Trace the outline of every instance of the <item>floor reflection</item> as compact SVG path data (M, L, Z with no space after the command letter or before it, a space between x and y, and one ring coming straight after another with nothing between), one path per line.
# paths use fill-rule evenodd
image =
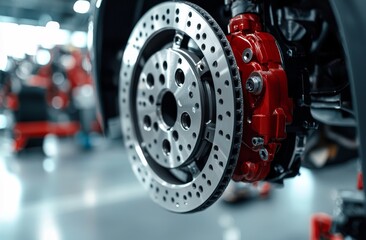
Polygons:
M41 217L41 221L40 222L38 232L39 230L39 239L42 240L61 240L60 231L60 229L53 216L51 215L45 214L45 215Z
M22 194L22 186L20 181L18 177L14 173L10 171L6 165L6 160L4 157L0 157L0 223L3 221L13 221L18 216Z
M106 239L173 239L177 240L194 239L226 240L253 239L271 239L278 240L308 239L309 229L309 217L314 212L321 211L332 213L333 201L331 195L337 188L354 188L357 165L355 161L315 172L301 168L301 176L291 180L286 180L284 189L275 189L267 200L254 200L241 205L229 206L219 202L207 210L201 213L180 215L167 212L153 203L133 175L126 154L120 142L112 142L99 139L98 144L93 151L83 151L78 148L74 139L59 139L49 135L44 145L44 151L30 151L20 154L11 154L0 151L0 239L13 240L33 240Z

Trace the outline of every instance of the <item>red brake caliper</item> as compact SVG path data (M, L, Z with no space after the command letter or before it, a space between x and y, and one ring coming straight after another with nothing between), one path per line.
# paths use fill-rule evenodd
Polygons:
M271 163L284 138L286 138L286 125L292 122L292 113L293 105L292 101L288 96L288 86L286 74L282 66L280 51L273 36L270 34L262 31L262 27L259 16L255 14L248 13L237 16L231 19L229 26L229 35L227 36L232 48L239 68L243 86L244 106L244 115L242 144L239 159L233 177L235 181L253 182L265 179L269 172Z

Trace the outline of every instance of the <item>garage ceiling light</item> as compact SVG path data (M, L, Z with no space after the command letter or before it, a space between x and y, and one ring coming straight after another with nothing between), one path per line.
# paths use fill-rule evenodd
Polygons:
M90 2L85 0L78 0L74 3L73 10L76 12L82 14L84 14L88 12L90 8Z

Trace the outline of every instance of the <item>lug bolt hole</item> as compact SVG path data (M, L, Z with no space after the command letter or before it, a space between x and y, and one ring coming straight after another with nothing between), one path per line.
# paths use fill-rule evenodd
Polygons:
M175 74L175 80L178 87L182 87L185 81L185 77L184 73L181 69L177 69L176 73Z
M189 130L191 126L191 119L190 115L186 112L184 112L181 116L181 124L183 129L185 130Z

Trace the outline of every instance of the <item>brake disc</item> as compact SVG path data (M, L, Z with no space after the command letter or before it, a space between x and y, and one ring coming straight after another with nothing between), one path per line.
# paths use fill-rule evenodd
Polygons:
M237 66L229 44L224 34L216 22L201 8L191 3L167 2L158 5L148 11L137 23L130 36L123 57L120 79L120 94L121 118L124 140L134 172L141 182L150 193L152 199L166 209L176 212L189 212L203 210L219 198L230 180L237 161L242 134L242 121L243 115L242 90Z

